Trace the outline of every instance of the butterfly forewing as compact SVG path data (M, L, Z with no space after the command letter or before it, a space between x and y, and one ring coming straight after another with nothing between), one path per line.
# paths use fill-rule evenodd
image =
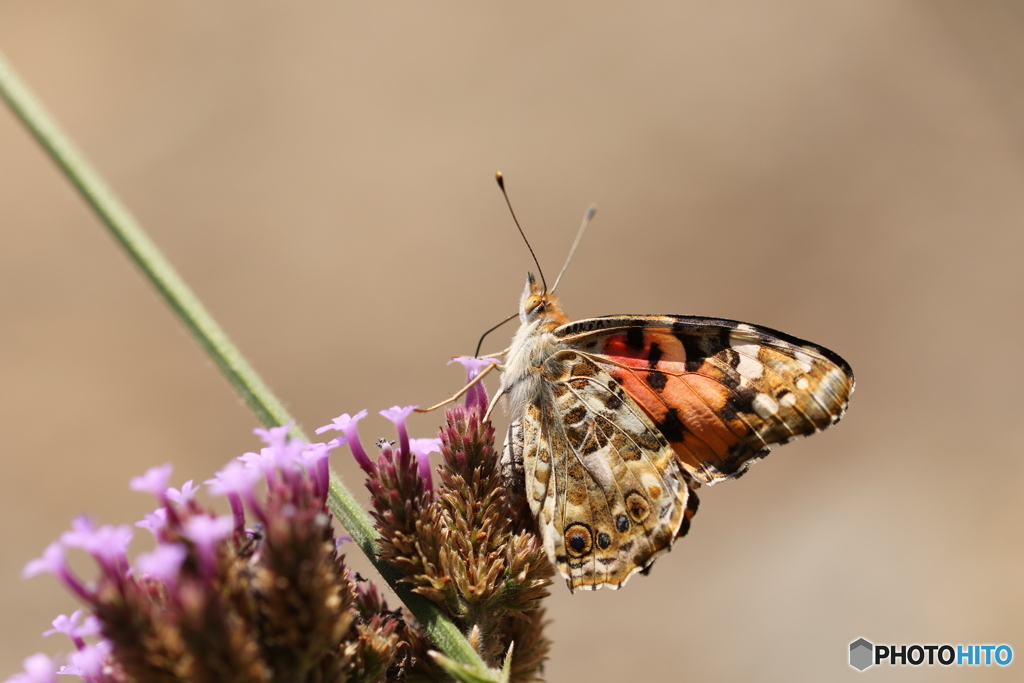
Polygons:
M683 468L699 482L710 483L741 475L752 463L768 454L772 446L820 431L839 420L845 410L855 382L848 364L831 351L770 329L730 320L689 316L609 316L565 324L552 332L567 348L576 349L607 372L643 410L673 447Z

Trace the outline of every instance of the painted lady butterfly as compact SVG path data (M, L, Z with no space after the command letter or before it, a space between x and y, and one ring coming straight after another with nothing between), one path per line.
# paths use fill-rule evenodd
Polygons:
M778 331L730 320L693 316L609 316L570 322L554 296L530 276L520 302L520 326L508 351L498 396L507 396L512 418L502 456L503 469L512 489L525 495L540 531L547 554L573 589L619 588L634 573L645 569L686 532L698 505L695 488L740 476L773 447L825 429L842 418L855 384L850 366L835 353Z

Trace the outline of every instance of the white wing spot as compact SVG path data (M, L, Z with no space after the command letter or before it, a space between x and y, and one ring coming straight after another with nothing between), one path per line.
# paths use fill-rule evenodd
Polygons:
M732 349L738 354L739 360L736 368L741 377L752 380L760 379L763 375L764 369L762 364L757 360L759 348L757 345L748 343L738 344L734 342L731 345Z
M800 377L796 382L796 387L801 390L807 390L809 387L809 380L805 377Z
M786 407L790 407L796 404L797 400L796 395L792 393L786 393L779 401L780 405Z
M797 350L794 355L798 365L803 371L808 373L812 371L813 367L813 358L805 353Z
M777 413L779 409L779 405L773 398L766 394L760 393L752 400L752 408L763 420Z

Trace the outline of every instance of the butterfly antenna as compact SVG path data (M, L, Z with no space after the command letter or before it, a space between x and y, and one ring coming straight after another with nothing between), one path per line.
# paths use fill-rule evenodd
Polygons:
M481 337L475 350L474 357L479 357L480 351L485 338L491 333L518 316L518 313L514 313L502 321L486 331Z
M542 281L544 294L548 292L545 279L541 267L532 247L526 237L513 210L504 185L503 175L499 170L495 175L498 185L501 190L514 221L518 229L532 256Z
M580 227L566 260L556 279L551 291L553 294L571 261L577 248L578 247L589 224L596 212L597 208L595 204L591 204L586 211Z

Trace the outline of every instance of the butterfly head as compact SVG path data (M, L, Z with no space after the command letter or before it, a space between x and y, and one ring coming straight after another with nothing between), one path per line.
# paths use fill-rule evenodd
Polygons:
M526 285L520 303L520 321L524 325L540 322L546 332L569 321L563 312L557 298L553 293L545 291L543 285L537 282L532 273L528 273Z

